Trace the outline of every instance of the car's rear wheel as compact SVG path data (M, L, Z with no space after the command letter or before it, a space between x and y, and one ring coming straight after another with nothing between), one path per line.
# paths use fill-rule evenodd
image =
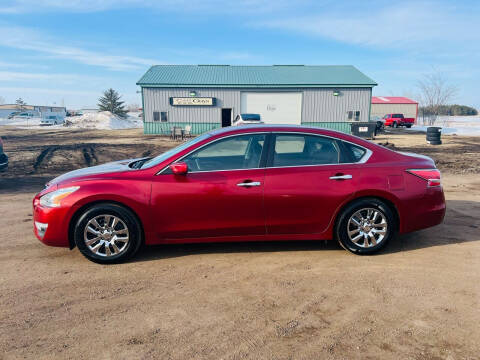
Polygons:
M347 250L356 254L371 254L376 252L383 248L394 235L396 230L396 223L394 214L390 208L383 202L375 198L364 198L353 202L344 209L337 221L335 232L336 237L340 244Z
M142 234L139 222L131 211L121 206L114 204L105 203L95 205L87 209L79 218L74 229L74 239L78 248L85 257L92 261L103 264L123 262L135 255L141 244Z

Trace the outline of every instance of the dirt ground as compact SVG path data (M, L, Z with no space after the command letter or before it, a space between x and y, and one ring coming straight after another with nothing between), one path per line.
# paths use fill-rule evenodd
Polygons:
M169 139L142 135L140 130L97 131L25 130L2 128L0 133L11 161L9 172L0 174L0 344L0 358L159 359L480 359L480 345L480 138L447 136L441 146L425 145L425 135L397 131L377 137L375 141L389 144L402 151L413 151L432 156L443 171L448 211L443 225L396 238L381 254L373 256L355 256L343 250L334 242L298 242L168 245L146 248L129 264L103 266L87 261L78 251L44 246L33 236L31 200L47 180L67 170L108 161L157 153L174 145Z

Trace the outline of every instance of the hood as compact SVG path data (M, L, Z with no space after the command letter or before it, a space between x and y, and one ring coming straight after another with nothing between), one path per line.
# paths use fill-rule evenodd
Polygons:
M135 159L130 159L113 162L108 163L104 164L80 169L68 172L57 177L52 180L47 184L48 186L68 180L74 180L82 178L87 178L91 176L102 174L115 173L125 171L130 171L135 170L129 167L131 163L146 158L139 158Z

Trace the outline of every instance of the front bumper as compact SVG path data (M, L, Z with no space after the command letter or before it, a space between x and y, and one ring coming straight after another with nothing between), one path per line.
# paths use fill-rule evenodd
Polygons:
M51 208L40 206L34 199L33 211L34 233L38 240L47 245L59 247L69 247L69 229L70 209L65 207Z

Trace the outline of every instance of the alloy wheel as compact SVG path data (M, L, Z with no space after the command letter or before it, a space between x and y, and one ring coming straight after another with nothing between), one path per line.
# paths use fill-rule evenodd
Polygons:
M84 240L85 244L90 251L98 256L107 257L115 256L125 251L129 242L129 231L127 226L123 220L116 216L107 214L97 216L88 221L84 229Z
M370 248L378 245L384 240L388 229L388 225L385 214L380 210L373 208L364 208L355 212L349 219L347 225L347 233L349 238L353 243L362 248Z

